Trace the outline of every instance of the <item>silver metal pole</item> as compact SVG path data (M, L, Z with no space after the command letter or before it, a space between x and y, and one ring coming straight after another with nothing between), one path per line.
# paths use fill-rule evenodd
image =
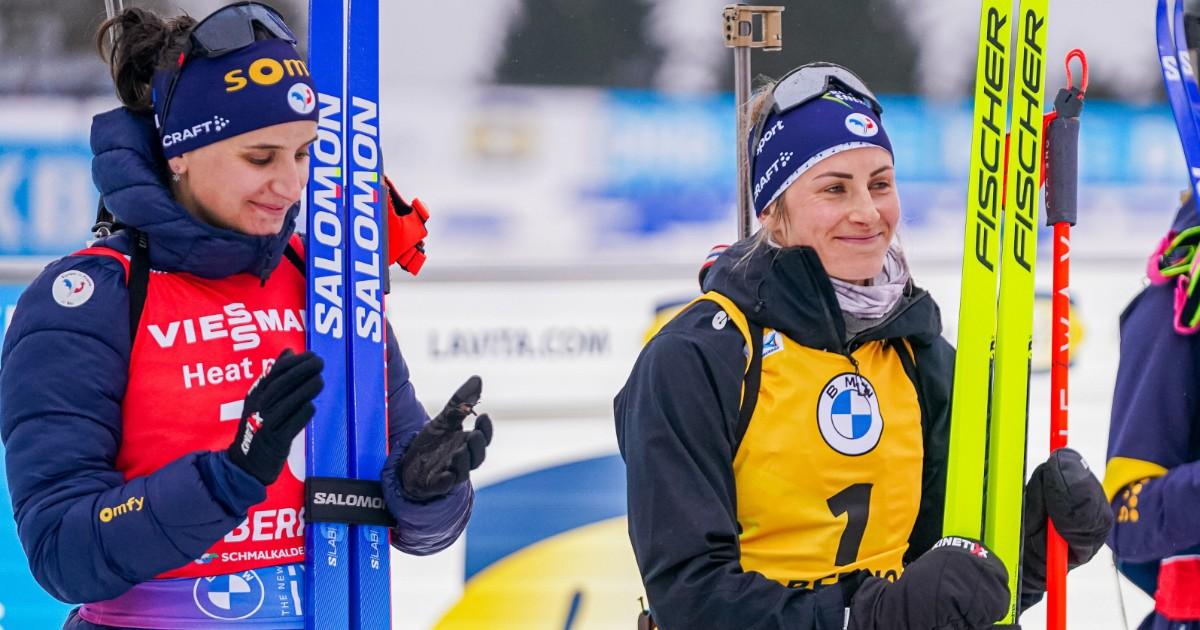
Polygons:
M124 10L123 5L123 0L105 0L107 18L111 19ZM115 46L115 30L110 28L108 31L110 46Z
M751 206L751 189L746 131L750 124L748 108L751 90L751 48L759 48L770 52L782 50L781 14L785 7L777 6L756 6L738 4L725 6L723 13L726 46L734 49L734 65L736 124L737 194L737 232L739 240L748 236L752 231L754 216Z
M737 199L738 205L737 232L739 240L748 237L752 230L753 211L751 205L751 190L746 130L749 124L749 103L751 88L751 50L746 47L734 48L734 63L736 126L735 136L737 140Z

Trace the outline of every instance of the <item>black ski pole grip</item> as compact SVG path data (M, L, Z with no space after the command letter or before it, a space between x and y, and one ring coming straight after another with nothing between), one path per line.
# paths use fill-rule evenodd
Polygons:
M1064 222L1074 226L1077 216L1078 188L1078 143L1080 123L1078 118L1059 115L1048 125L1047 138L1046 224L1050 226Z

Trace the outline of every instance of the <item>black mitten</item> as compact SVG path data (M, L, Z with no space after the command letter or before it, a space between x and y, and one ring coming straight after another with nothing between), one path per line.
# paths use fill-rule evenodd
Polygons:
M1009 604L1008 574L1003 562L981 543L966 538L946 537L906 567L900 579L893 583L871 576L859 587L850 604L849 630L925 630L944 629L969 630L990 628L1005 615Z
M1080 454L1068 447L1054 451L1047 460L1035 468L1025 489L1024 539L1022 563L1022 610L1040 601L1045 590L1046 572L1047 519L1052 519L1056 529L1068 545L1068 568L1073 568L1089 561L1104 544L1113 525L1113 514L1102 485L1090 470Z
M408 500L426 501L446 494L469 478L469 472L483 463L486 447L492 439L492 423L486 413L476 418L474 430L463 431L463 420L471 413L481 394L481 378L473 375L458 389L440 413L424 426L407 448L399 463L402 489Z
M287 459L293 440L316 412L312 401L323 388L321 373L324 361L312 352L297 354L288 349L280 354L270 371L257 381L246 396L236 435L226 452L233 463L252 475L265 485L269 485L277 479Z

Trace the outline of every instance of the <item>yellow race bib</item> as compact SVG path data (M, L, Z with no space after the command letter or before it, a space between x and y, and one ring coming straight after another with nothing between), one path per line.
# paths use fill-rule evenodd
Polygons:
M899 575L920 504L923 462L921 412L915 387L907 375L896 349L882 341L868 342L851 353L857 367L844 355L803 347L774 329L764 329L761 383L756 408L734 459L742 567L791 587L812 588L836 582L841 576L862 568L894 581ZM749 335L744 315L726 297L711 292L701 297L719 304L748 339Z

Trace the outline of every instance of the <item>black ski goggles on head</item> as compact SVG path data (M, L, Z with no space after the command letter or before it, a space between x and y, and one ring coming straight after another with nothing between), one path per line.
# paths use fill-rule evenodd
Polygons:
M207 17L196 25L190 33L187 56L216 57L248 46L256 42L256 27L266 31L274 38L286 40L295 46L297 38L277 11L266 5L251 1L243 1L223 7Z
M252 1L242 1L223 7L206 17L192 28L165 96L159 128L165 123L173 95L184 65L192 58L214 58L242 49L255 43L259 29L276 39L284 40L295 46L297 38L278 12L267 5Z
M831 91L839 90L863 99L879 117L882 113L882 107L871 91L859 77L847 68L827 62L817 62L804 65L796 68L780 79L767 94L763 109L756 123L749 147L758 147L769 113L780 115L818 98Z

